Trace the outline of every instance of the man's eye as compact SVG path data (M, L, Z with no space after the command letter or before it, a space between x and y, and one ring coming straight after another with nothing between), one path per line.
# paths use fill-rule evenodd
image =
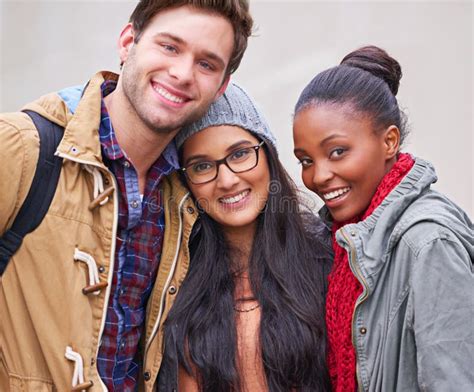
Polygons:
M192 165L192 171L198 174L209 172L213 167L213 163L209 162L202 162Z
M251 150L252 149L246 148L245 149L241 149L231 154L229 158L232 161L242 161L248 158L250 154Z
M206 70L213 70L214 68L209 62L205 61L199 61L199 66Z
M167 44L161 44L161 46L164 50L168 52L175 53L177 52L177 50L174 46Z

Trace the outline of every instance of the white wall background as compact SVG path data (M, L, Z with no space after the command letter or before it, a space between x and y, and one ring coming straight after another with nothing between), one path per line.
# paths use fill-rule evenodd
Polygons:
M405 149L434 163L440 179L435 187L460 205L473 217L473 19L473 3L468 1L278 1L250 0L257 28L241 66L234 78L247 88L260 104L278 139L281 158L292 176L300 185L299 168L292 153L291 118L293 107L301 90L317 72L339 63L344 55L361 45L374 44L383 47L401 63L404 74L398 97L401 106L408 110L412 131ZM0 0L0 111L13 111L42 94L70 85L81 84L99 69L118 70L118 58L115 47L119 33L137 1L86 1Z

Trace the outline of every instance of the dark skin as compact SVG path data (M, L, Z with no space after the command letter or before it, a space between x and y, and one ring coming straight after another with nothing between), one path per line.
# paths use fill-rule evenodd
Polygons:
M381 130L376 129L370 117L353 111L349 105L316 104L304 109L294 117L294 152L302 167L302 178L306 187L316 193L325 203L335 221L344 222L360 215L366 210L381 180L395 163L400 144L400 131L396 126L391 125Z

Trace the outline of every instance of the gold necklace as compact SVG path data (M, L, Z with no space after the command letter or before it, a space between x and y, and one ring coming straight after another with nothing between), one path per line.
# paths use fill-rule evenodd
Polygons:
M233 306L234 310L241 313L245 313L250 312L258 308L260 305L258 302L257 304L247 309L241 309L236 307L235 305Z

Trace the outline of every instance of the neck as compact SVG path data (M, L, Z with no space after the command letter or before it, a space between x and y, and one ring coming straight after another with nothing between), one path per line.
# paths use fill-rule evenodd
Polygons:
M227 227L223 228L224 234L226 239L230 245L232 256L238 270L247 270L251 251L256 230L256 221L247 226L234 228L232 227Z
M162 133L156 132L144 123L130 105L121 88L120 82L114 91L104 98L104 102L110 117L112 121L117 140L121 148L125 153L137 172L139 179L141 193L144 193L147 172L160 156L168 144L172 141L178 130L166 133Z
M385 165L385 176L391 170L397 161L397 156L394 156L394 157L387 161Z

